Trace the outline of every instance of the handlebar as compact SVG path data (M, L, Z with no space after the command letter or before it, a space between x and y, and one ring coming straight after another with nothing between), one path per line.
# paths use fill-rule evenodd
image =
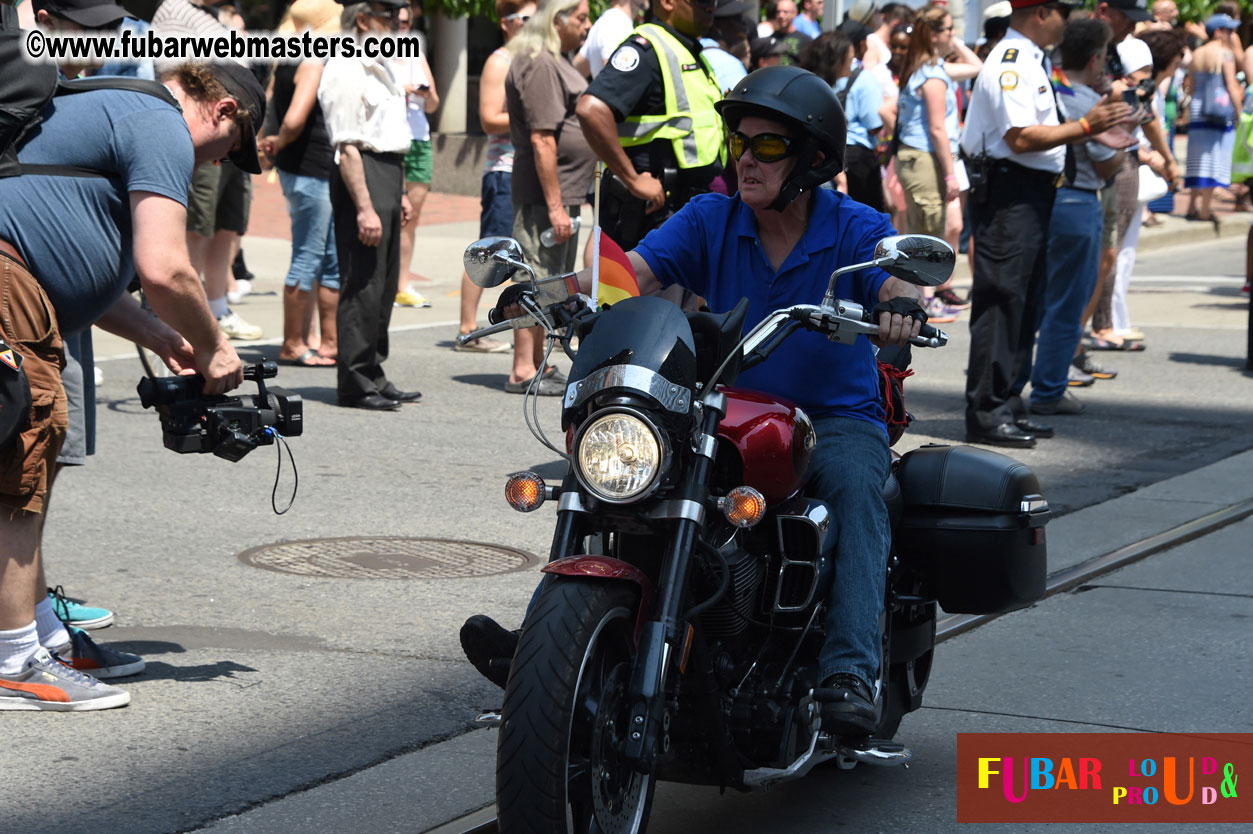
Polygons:
M876 336L879 331L879 325L874 319L873 312L853 302L845 300L836 300L833 307L818 307L802 305L792 309L792 316L799 321L808 329L828 334L830 340L839 342L850 341L858 335ZM923 323L918 336L909 338L910 343L916 346L938 348L948 344L948 335L937 327Z

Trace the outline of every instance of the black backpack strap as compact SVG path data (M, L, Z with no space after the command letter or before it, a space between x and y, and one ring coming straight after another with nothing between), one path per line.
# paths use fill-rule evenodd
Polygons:
M181 113L182 109L178 101L166 86L158 82L150 80L124 77L101 77L58 81L54 97L98 90L123 90L146 94L161 99L177 109ZM22 175L68 176L77 177L110 178L116 175L80 166L48 164L28 164L19 162L18 166Z
M181 113L182 109L178 101L169 89L163 84L153 80L125 77L92 77L72 80L60 80L54 95L59 96L97 90L121 90L142 93L158 98L173 106Z

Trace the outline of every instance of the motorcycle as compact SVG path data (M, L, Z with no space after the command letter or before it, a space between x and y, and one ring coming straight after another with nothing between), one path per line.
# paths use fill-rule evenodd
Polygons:
M660 298L633 298L592 313L569 276L538 280L511 238L484 238L466 250L466 272L479 286L494 287L521 271L530 279L518 302L525 314L461 338L468 340L513 327L541 325L574 359L561 409L566 449L551 445L529 413L531 432L570 463L559 486L530 471L510 475L505 498L522 513L556 502L556 523L542 588L523 625L500 712L483 717L498 726L497 809L502 832L643 832L658 780L753 790L800 778L817 765L902 765L912 753L893 739L904 715L920 707L933 663L937 606L951 613L1001 613L1030 605L1044 595L1048 506L1029 467L974 446L924 446L895 459L884 492L893 531L881 625L882 655L876 689L876 728L869 738L837 738L822 730L817 662L829 575L823 548L831 523L826 505L803 494L816 434L808 416L793 404L733 385L738 373L760 362L802 328L843 342L878 333L869 311L833 296L839 275L876 266L920 286L946 281L956 258L950 246L931 236L895 236L879 242L872 261L836 269L821 304L798 304L772 313L742 337L747 301L726 314L686 313ZM926 325L914 344L936 348L948 342L944 333Z

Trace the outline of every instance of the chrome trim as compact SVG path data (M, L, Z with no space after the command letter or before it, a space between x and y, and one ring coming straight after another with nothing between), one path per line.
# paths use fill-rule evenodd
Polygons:
M705 434L694 440L692 447L695 454L706 457L711 460L715 458L717 443L717 437Z
M660 520L665 519L685 519L693 521L699 524L703 524L706 510L704 506L697 502L689 500L667 500L659 502L645 514L648 518Z
M651 370L633 365L614 365L599 369L583 379L570 382L563 400L563 408L568 409L578 406L594 395L609 388L628 388L648 395L670 411L682 414L689 413L693 394L690 389L673 383Z
M584 506L582 502L580 493L573 490L568 490L561 494L558 505L558 511L571 511L585 514L589 512Z
M727 400L725 395L711 387L708 393L702 399L704 406L717 411L725 417Z
M1043 496L1036 494L1024 496L1020 504L1020 512L1026 514L1034 514L1043 511L1049 511L1049 504Z
M854 745L836 744L837 754L863 764L883 767L905 765L912 759L912 750L897 742L881 739L867 738Z
M776 529L779 560L772 610L780 613L802 611L811 603L816 593L820 573L821 557L824 552L825 540L830 528L830 513L826 504L818 500L796 497L785 502L776 511ZM783 544L783 526L784 522L798 522L810 525L814 529L817 542L817 548L811 559L793 559L785 552ZM798 605L782 606L783 576L792 567L808 569L814 573L808 596Z
M811 738L808 749L786 768L759 768L745 771L742 778L746 788L765 791L777 784L797 779L806 775L812 768L836 754L826 749L818 752L817 748L820 738L825 738L826 734L819 732L820 719L817 714L811 691L810 695L803 699L800 705L809 709L814 717L811 723Z
M829 534L831 521L829 509L825 503L816 499L810 499L798 496L784 502L775 509L776 518L780 521L785 518L794 518L801 519L814 526L818 533L819 554L825 551L825 537Z
M481 725L492 727L499 727L503 721L503 717L500 710L490 710L475 717L475 722Z

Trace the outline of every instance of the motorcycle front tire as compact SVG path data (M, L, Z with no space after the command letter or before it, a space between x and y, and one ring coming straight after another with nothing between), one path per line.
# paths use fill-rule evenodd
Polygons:
M620 756L628 731L627 690L635 657L634 631L640 598L636 587L622 582L552 576L523 628L506 688L497 758L497 812L501 834L642 834L645 830L655 786L652 776L633 771Z

